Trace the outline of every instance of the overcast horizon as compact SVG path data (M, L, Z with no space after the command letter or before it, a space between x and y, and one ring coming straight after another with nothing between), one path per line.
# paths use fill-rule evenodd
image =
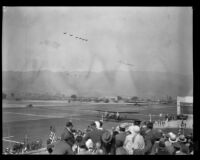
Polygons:
M151 71L176 73L189 75L193 75L192 20L192 7L8 7L4 7L3 16L3 25L2 58L3 71L9 70L16 71L26 71L33 70L38 71L42 70L59 71L95 71L95 72L112 70L123 71Z

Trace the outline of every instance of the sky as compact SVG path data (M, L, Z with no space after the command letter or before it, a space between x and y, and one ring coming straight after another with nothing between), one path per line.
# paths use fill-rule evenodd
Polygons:
M65 71L96 71L94 72L113 70L132 71L147 71L168 72L193 75L193 59L192 24L193 12L191 7L3 7L3 33L2 50L3 70L22 71L36 70Z

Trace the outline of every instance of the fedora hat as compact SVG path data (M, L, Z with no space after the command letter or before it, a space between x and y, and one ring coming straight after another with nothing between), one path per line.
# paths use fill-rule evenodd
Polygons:
M109 131L105 131L107 132L104 132L102 136L102 140L104 143L108 143L112 140L112 136L110 132Z

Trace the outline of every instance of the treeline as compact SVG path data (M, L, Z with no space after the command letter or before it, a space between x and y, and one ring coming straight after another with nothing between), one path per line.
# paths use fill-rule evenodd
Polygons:
M79 96L75 94L70 95L72 96L67 96L64 94L59 93L52 95L48 93L12 93L14 92L8 93L2 92L2 99L13 100L19 101L22 100L65 100L69 102L73 101L86 102L92 102L101 103L99 102L106 103L112 102L116 103L120 102L129 103L150 103L148 102L157 103L161 103L165 104L170 103L176 103L176 98L172 98L171 96L164 97L162 98L158 98L154 97L146 98L136 96L128 97L117 96L109 97L87 97Z

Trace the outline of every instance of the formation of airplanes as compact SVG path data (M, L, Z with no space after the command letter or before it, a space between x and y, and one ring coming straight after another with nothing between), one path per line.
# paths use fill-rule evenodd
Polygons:
M74 37L77 39L84 41L86 41L87 43L88 39L80 38L82 37L75 36L72 34L68 34L69 36ZM64 32L64 34L67 34L67 32Z

